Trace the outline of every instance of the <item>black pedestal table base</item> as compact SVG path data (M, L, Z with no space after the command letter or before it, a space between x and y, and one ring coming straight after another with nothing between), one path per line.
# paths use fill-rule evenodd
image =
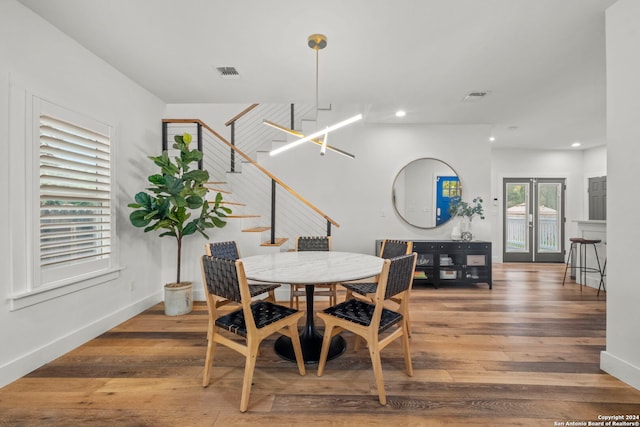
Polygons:
M314 285L305 285L306 299L306 323L304 329L300 335L303 357L305 364L318 364L322 345L323 337L315 328L313 303L314 293ZM285 360L296 361L290 337L285 336L281 336L276 341L274 345L275 352ZM346 348L346 343L343 337L337 335L332 338L328 354L327 360L330 360L342 354Z

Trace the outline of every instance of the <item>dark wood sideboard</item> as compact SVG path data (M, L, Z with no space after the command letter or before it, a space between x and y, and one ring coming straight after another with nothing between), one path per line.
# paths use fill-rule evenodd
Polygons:
M492 290L492 243L485 241L422 240L413 240L413 252L417 253L417 263L414 278L414 283L433 284L436 288L445 284L455 284L486 283ZM376 240L376 252L378 254L382 240Z

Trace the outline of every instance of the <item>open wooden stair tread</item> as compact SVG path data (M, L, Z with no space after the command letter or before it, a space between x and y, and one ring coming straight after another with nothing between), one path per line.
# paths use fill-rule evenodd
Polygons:
M275 239L275 243L271 243L271 241L270 240L262 243L261 246L282 246L287 240L288 242L288 238L284 238L280 237Z
M225 205L242 206L248 206L244 203L235 202L227 201L224 200L219 203Z
M263 226L257 226L259 227L254 227L241 230L243 232L262 232L267 231L271 229L271 227Z
M205 186L207 189L213 192L225 194L232 194L232 192L224 190L211 187L207 186Z
M244 214L240 215L227 215L226 218L258 218L262 217L259 215Z

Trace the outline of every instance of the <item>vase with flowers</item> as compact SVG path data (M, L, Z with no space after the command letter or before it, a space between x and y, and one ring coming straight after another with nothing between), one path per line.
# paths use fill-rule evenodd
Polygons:
M474 217L478 216L482 220L484 219L483 200L480 196L475 197L471 203L463 201L461 197L457 196L450 199L450 202L448 211L451 217L460 217L460 239L464 241L468 241L472 240L473 236L471 224Z

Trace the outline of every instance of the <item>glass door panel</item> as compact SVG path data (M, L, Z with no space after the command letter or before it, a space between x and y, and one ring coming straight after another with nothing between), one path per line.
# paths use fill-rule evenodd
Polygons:
M504 216L505 220L504 229L504 250L505 261L524 261L531 258L531 230L530 226L531 220L530 216L531 206L531 183L527 180L521 180L505 179L504 187L505 203L505 209Z
M536 252L534 255L534 260L542 262L563 262L564 257L563 252L563 220L564 216L563 209L564 180L552 179L536 179L536 204L537 208L535 221L536 237Z

